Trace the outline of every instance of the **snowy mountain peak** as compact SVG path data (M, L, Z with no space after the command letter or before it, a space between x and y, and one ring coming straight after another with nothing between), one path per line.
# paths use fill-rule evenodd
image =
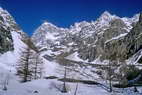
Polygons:
M90 24L90 23L86 21L81 21L83 22L78 22L74 23L73 27L72 24L70 28L72 29L77 28L78 28L79 31L79 28L83 28L83 27L91 25Z
M10 30L16 31L17 30L21 30L19 26L17 24L14 19L7 10L4 9L0 7L0 19L2 20L5 27L6 28L8 28L9 26Z
M40 34L41 33L45 34L49 33L53 33L57 32L57 30L61 29L59 28L51 23L50 23L46 21L38 27L33 35L36 34Z
M112 15L107 11L106 11L100 16L103 17L111 17Z
M3 9L0 5L0 11L3 10Z
M137 14L135 15L131 18L133 22L137 22L139 19L140 14Z
M7 11L0 6L0 12L4 12L4 11L8 13Z
M0 8L0 15L4 17L9 16L11 16L8 11L4 9L1 7Z
M134 15L134 16L130 18L126 17L124 17L121 19L125 21L124 22L127 20L132 23L135 22L137 22L139 19L140 14L138 14Z
M54 25L53 24L46 21L42 24L41 23L41 27L40 25L33 34L32 37L33 42L37 45L35 46L41 47L46 46L50 47L51 44L56 43L56 41L58 38L61 32L65 30L62 28L60 28Z
M47 21L46 21L40 26L51 27L55 27L58 28L56 26L51 23Z
M121 18L122 21L128 26L129 30L132 29L132 24L138 22L139 18L139 15L141 14L138 14L134 15L134 16L130 18L126 17Z
M108 23L114 19L120 18L116 16L111 14L107 11L106 11L96 20L96 24L97 22L101 28L102 27L110 24Z
M110 20L115 17L117 16L111 14L107 11L105 11L100 17L99 19L102 20L106 20L106 21Z

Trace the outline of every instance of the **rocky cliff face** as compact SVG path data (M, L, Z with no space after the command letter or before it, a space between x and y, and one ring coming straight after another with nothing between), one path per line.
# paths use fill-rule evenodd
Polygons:
M103 21L106 24L101 24L102 25L101 28L96 28L95 32L94 30L94 35L91 36L95 37L92 39L91 37L91 42L89 39L89 41L85 39L85 41L87 41L83 47L79 49L80 57L84 59L84 60L88 59L89 61L93 61L95 59L100 58L100 60L104 60L108 58L107 57L111 56L111 58L115 60L114 58L113 58L115 54L116 57L119 52L120 54L120 49L122 50L125 48L120 48L120 46L119 42L116 41L123 39L129 32L130 32L132 28L136 23L138 20L137 15L132 18L127 18L127 21L126 18L120 18L116 16L111 16L110 14L106 16L106 12L104 17L104 14L94 23L102 23L102 19L103 17ZM116 45L114 46L111 44L109 43L116 43ZM110 19L108 20L105 22L105 21L107 17L108 18ZM95 24L95 26L99 26L100 24ZM135 18L136 18L137 18L137 20L131 20ZM114 52L111 50L114 50L115 53L111 53ZM106 17L105 19L104 18L105 17ZM97 34L96 32L97 30ZM107 54L108 52L108 56ZM129 20L131 21L128 21ZM107 22L108 21L110 22Z
M129 57L141 49L142 49L142 14L140 14L139 20L135 26L133 28L129 34L125 37L125 41L126 47L128 51L128 53L127 51L128 57Z
M10 27L14 27L12 19L13 20L11 17L12 16L6 15L9 13L1 8L0 9L0 53L4 53L4 52L13 50L14 49L13 45L13 41L12 37L11 32L10 32L12 28Z
M142 19L141 16L142 14L140 14L139 20L136 24L130 31L128 34L120 39L114 40L109 42L105 44L105 48L106 58L113 60L117 60L115 59L118 58L123 61L129 58L142 49L142 26L141 22L142 24L141 19Z

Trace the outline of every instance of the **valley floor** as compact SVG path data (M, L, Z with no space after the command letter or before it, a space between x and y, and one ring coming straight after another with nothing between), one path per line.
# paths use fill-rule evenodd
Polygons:
M10 63L15 61L9 60L9 61L4 58L10 58L8 57L2 57L1 55L0 62L0 95L74 95L77 83L69 82L66 83L66 88L67 86L68 92L66 93L62 93L61 91L63 86L63 82L58 80L59 79L45 79L33 80L30 82L22 83L18 82L21 80L15 75L15 67L14 63ZM142 95L142 87L140 87L138 88L139 92L135 93L134 90L134 88L129 88L121 89L113 88L113 92L112 93L108 92L108 88L106 84L102 83L100 84L104 84L102 85L90 85L88 84L78 83L77 95ZM52 62L45 62L49 64L46 64L48 68L46 68L47 75L51 76L58 75L59 75L54 72L56 68L52 68L55 67L56 67L56 63ZM3 88L4 85L7 80L8 84L6 84L7 88L8 89L4 91ZM61 77L60 75L59 77Z
M74 94L76 87L77 83L67 83L66 86L68 90L68 93L61 93L62 85L63 87L63 82L59 81L56 79L44 79L34 80L30 82L24 83L19 83L18 79L15 75L11 74L9 74L9 80L7 88L7 91L2 90L2 83L1 86L0 95L74 95ZM139 93L135 93L133 92L133 88L117 89L115 88L113 92L111 93L108 92L105 88L100 85L90 85L86 84L78 83L78 88L77 93L76 95L142 95L142 94L140 94L140 91L142 91L142 89L138 87Z

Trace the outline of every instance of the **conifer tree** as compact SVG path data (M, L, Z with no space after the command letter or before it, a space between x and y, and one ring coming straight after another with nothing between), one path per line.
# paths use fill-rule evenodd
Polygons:
M19 75L22 80L22 82L26 82L31 80L32 74L32 68L31 68L33 63L32 59L33 61L32 54L33 53L32 50L28 47L27 47L22 51L21 56L19 60L19 62L17 68L17 75Z

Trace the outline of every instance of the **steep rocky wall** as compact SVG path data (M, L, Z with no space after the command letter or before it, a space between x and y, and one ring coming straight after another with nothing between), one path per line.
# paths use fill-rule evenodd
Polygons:
M13 41L12 36L10 30L10 28L7 28L4 23L4 20L2 16L0 16L1 20L0 18L0 53L4 53L4 52L13 50L14 49L13 45Z

